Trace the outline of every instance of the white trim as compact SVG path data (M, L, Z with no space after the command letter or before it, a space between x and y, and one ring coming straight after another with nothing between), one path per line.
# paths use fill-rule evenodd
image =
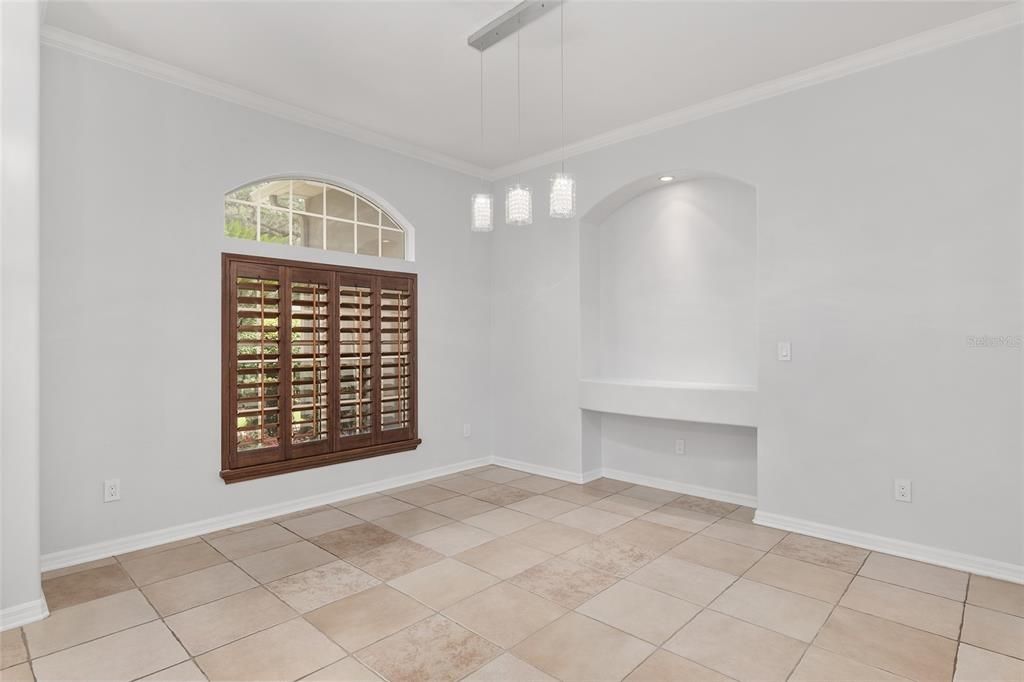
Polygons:
M601 471L604 477L640 485L658 488L682 494L687 494L749 507L757 507L757 496L720 489L679 482L667 479L631 473L619 470L605 468Z
M945 549L819 523L759 510L755 513L754 522L761 525L868 549L949 568L1016 583L1024 583L1024 566Z
M591 475L595 472L589 472L585 475L572 471L552 468L527 462L500 457L492 457L493 464L533 474L557 479L576 484L581 484L598 477L586 478L587 475Z
M45 598L41 597L36 600L5 608L0 610L0 631L3 631L35 622L46 618L50 613Z
M1019 1L1008 5L972 16L963 20L929 30L769 81L765 82L642 121L611 130L580 141L490 170L493 180L499 180L605 147L681 125L808 87L823 83L1017 25L1022 22L1022 6Z
M492 463L490 457L484 457L413 473L289 501L274 504L144 533L46 554L41 557L41 570L47 571L70 566L213 532L286 514L427 480Z
M315 112L238 87L53 26L44 26L40 31L42 44L61 49L194 91L301 124L343 136L347 138L477 178L490 179L490 172L480 166L367 129L337 118Z

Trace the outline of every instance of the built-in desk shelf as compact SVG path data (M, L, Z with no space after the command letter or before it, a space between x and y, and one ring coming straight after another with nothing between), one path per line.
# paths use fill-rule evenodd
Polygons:
M753 427L757 426L756 414L757 386L648 381L621 379L587 378L579 380L579 399L581 408L600 412L663 419Z

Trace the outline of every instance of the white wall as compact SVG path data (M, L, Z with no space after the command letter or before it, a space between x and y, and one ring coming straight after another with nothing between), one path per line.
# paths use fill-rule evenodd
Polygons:
M479 181L49 47L43 53L42 355L42 411L43 553L49 553L411 473L491 454L487 332L489 325L488 237L468 231L468 197L480 187ZM419 425L423 444L415 451L225 486L220 477L220 255L224 250L374 267L402 267L419 273ZM230 240L222 236L223 192L258 178L292 172L368 188L385 200L416 228L415 264ZM103 505L101 483L111 477L121 478L122 501ZM473 437L462 438L462 423L472 423Z
M582 336L583 355L591 351L599 356L597 376L626 379L745 385L757 384L756 305L756 200L753 188L738 182L714 178L695 178L664 185L633 198L597 226L585 226L581 239L599 240L599 337ZM584 247L581 268L595 267L586 260Z
M761 409L757 443L759 507L767 512L1016 564L1024 564L1024 504L1022 500L1021 349L968 347L967 336L1022 334L1021 28L1016 27L589 153L565 164L577 177L581 216L607 195L638 179L683 166L744 180L756 186L758 203L758 383ZM576 386L579 370L579 223L550 221L540 204L532 228L499 228L494 234L492 354L495 388L495 454L567 469L580 467L580 425ZM894 502L891 481L897 476L914 480L914 503ZM793 362L775 361L777 340L793 341ZM551 167L522 175L524 183L544 188Z
M0 48L2 107L0 114L0 156L3 165L0 174L0 250L2 277L0 281L0 367L2 374L0 393L0 489L0 606L5 628L45 615L40 588L39 565L39 385L40 381L39 276L39 7L36 2L0 3Z

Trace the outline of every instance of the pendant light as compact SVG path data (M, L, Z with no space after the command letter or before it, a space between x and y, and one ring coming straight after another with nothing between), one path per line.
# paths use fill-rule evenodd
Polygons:
M510 225L527 225L532 224L532 196L530 188L522 184L518 181L507 188L505 204L506 214L506 223ZM520 68L520 32L516 31L516 106L517 110L516 127L516 138L517 150L521 150L521 91Z
M493 230L493 197L490 192L474 194L471 199L471 231L478 232L489 232ZM481 153L484 151L484 86L483 53L481 50L480 55L480 142Z
M575 177L565 172L565 129L564 96L565 67L564 62L564 1L560 6L560 105L562 157L561 170L551 178L549 205L550 217L568 220L576 216Z

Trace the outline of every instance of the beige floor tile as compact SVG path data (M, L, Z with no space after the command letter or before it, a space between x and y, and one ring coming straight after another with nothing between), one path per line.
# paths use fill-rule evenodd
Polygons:
M225 557L204 542L200 542L131 560L122 562L122 566L139 586L154 583L225 562Z
M309 542L302 541L244 557L236 561L237 565L261 583L273 581L299 572L335 561L336 556Z
M276 522L272 519L263 519L240 525L227 529L233 533L239 533L275 524Z
M571 527L558 523L548 521L539 523L507 536L510 540L530 546L552 554L560 554L574 547L597 539L596 535L580 529Z
M763 551L701 535L694 535L669 551L668 554L706 567L712 568L736 575L741 575L754 565L765 553Z
M305 615L305 619L311 623L348 651L356 651L404 628L430 615L432 611L414 599L386 585L378 585L330 604Z
M33 674L29 663L23 663L0 669L0 681L7 682L35 682L35 678Z
M161 615L166 616L186 610L257 586L257 582L232 563L224 563L146 586L141 590Z
M196 664L190 659L142 678L140 679L150 682L202 682L206 680L205 676Z
M410 510L414 508L412 504L387 496L377 496L370 499L347 503L340 507L345 512L368 521Z
M502 468L498 468L484 472L478 472L473 474L475 477L490 481L493 483L505 483L514 480L530 476L530 474L524 472Z
M741 506L737 509L726 516L725 518L740 522L753 523L755 512L754 508Z
M389 496L419 507L423 506L456 496L460 494L454 491L428 484L417 486L403 490L388 492Z
M657 523L693 533L697 533L719 520L719 517L669 505L665 505L641 516L643 520Z
M457 475L435 483L436 486L464 494L477 490L493 486L494 482L473 476L465 475Z
M424 508L456 520L460 520L495 509L496 505L465 495L461 495L428 505Z
M579 529L594 534L599 535L631 521L630 517L590 507L580 507L580 508L555 517L551 521Z
M1015 615L1024 618L1024 585L1012 583L971 574L967 602L974 605Z
M510 504L526 499L534 495L534 493L530 491L501 484L471 492L470 496L490 503L499 506Z
M677 497L669 503L671 506L718 517L723 517L737 510L740 505L683 494Z
M347 557L346 561L378 579L386 581L393 579L442 560L444 555L413 541L399 538L394 542L382 545L361 554Z
M296 542L300 540L300 537L276 524L259 526L260 527L209 540L208 542L225 556L233 560Z
M340 510L329 508L328 509L282 522L280 524L292 532L304 538L309 538L325 534L331 531L353 526L362 523L361 519L357 517Z
M963 642L1006 655L1024 659L1024 618L967 604L964 614L962 634L960 638Z
M345 562L339 560L328 564L307 570L267 584L267 588L298 612L305 613L379 584L380 580Z
M337 509L329 505L321 505L315 507L307 508L273 517L269 519L275 523L282 524L282 522L287 521L322 512Z
M1024 661L961 643L959 649L954 678L955 682L1024 682Z
M610 625L659 646L700 611L700 607L643 586L626 581L620 581L589 600L576 609L580 613Z
M509 486L526 490L535 493L545 493L567 485L566 481L535 475L531 475L522 478L518 478L508 482Z
M306 677L302 678L303 682L379 682L381 678L361 663L355 657L349 656L318 671Z
M391 581L388 584L436 610L441 610L498 582L496 577L450 558L412 572Z
M634 486L635 485L630 483L602 477L589 482L583 485L584 488L610 494L613 494Z
M630 576L629 580L703 606L707 605L737 579L734 575L695 564L684 560L668 556L663 556L643 567Z
M616 577L575 563L559 557L554 557L511 578L510 582L569 609L575 608L591 597L609 587L617 581Z
M867 550L825 540L793 533L784 538L772 549L772 553L824 567L831 568L854 574L858 572L869 554Z
M35 658L150 621L157 618L157 614L138 590L119 593L57 611L44 620L29 624L23 628L31 658Z
M465 682L558 682L551 677L531 665L509 653L505 653L498 657L469 676L464 678Z
M630 682L731 682L729 678L694 662L671 653L662 649L655 652L631 673L625 680Z
M613 494L594 502L590 506L607 511L634 518L638 517L660 507L660 503L619 494Z
M745 578L801 594L831 603L836 603L841 597L854 576L850 573L805 562L772 553L763 555L760 561L744 574Z
M650 549L662 553L677 545L691 535L690 533L659 524L639 519L634 519L603 534L604 539L621 542Z
M550 601L509 583L505 582L494 585L447 608L443 614L505 649L511 647L564 614L566 609Z
M620 578L628 576L660 555L660 551L609 539L604 536L595 541L572 549L561 556L578 564L604 572Z
M541 522L538 518L507 508L499 508L481 514L466 518L464 523L487 531L498 536L508 535Z
M567 501L579 505L588 505L598 501L612 494L610 493L587 488L588 487L573 484L569 484L559 488L555 489L546 493L548 496Z
M342 559L346 559L400 539L400 536L372 523L366 523L335 531L313 538L312 542Z
M202 542L202 539L198 537L192 537L161 544L122 554L116 556L116 560L122 562L140 558L151 555L197 543Z
M671 491L640 485L634 485L617 492L620 494L626 496L658 503L665 504L679 498L679 494Z
M805 642L811 642L832 611L831 604L773 587L741 578L720 595L709 607L714 610L769 629Z
M706 536L727 541L765 551L769 550L788 534L784 531L723 519L704 529L701 533Z
M854 580L839 603L845 607L873 615L953 639L958 639L964 607L962 603L925 593L858 576Z
M126 572L117 564L103 566L42 581L42 587L50 612L134 588L135 584Z
M549 559L551 555L541 550L515 542L506 538L498 538L456 555L455 558L467 564L503 579L509 578L531 567Z
M965 600L968 574L958 571L889 555L872 552L861 568L859 574L866 577L914 589L961 602Z
M0 632L0 669L6 668L23 663L28 660L28 655L23 636L22 629L19 627Z
M302 619L295 619L246 637L196 658L196 662L211 682L219 680L231 681L240 680L294 680L313 672L345 656L345 652L341 648L313 626Z
M867 665L873 666L910 679L927 680L947 680L952 677L956 643L952 640L873 616L837 606L814 641L815 645Z
M495 535L485 530L462 523L451 523L412 537L413 541L430 548L442 554L450 556L495 539Z
M255 588L173 615L164 620L192 655L197 655L290 619L297 613L264 588Z
M543 495L537 495L507 506L508 508L520 512L545 519L550 519L561 514L577 509L579 505L563 500Z
M735 679L743 681L760 681L785 680L796 665L805 649L804 643L775 632L716 612L705 610L699 614L666 643L663 648Z
M812 646L807 651L790 678L790 682L874 682L878 681L895 682L906 679L846 657Z
M422 508L418 508L390 516L377 519L376 524L397 535L408 538L441 526L452 523L452 519Z
M358 653L358 658L371 668L380 672L382 676L393 682L453 682L476 670L501 653L499 648L441 615L434 615L384 639Z
M653 652L654 647L649 644L606 625L576 613L571 612L532 635L515 647L512 653L550 675L565 682L595 682L605 680L620 680Z
M34 660L32 664L37 679L41 681L56 680L67 682L74 680L131 680L168 667L187 659L188 655L163 623L155 621L95 640Z
M44 572L41 579L46 580L72 574L77 572L89 570L103 566L117 564L117 559L113 557L107 557L105 558L65 567Z

